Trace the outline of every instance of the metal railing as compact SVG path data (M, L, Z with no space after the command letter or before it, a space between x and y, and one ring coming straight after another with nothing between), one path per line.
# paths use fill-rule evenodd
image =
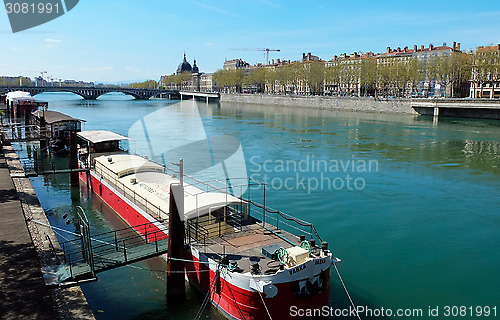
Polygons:
M186 238L190 244L192 239L205 244L208 239L222 236L233 233L237 230L242 230L244 219L244 215L242 211L228 206L229 207L224 207L212 213L198 217L190 219L186 221Z
M64 253L64 262L69 268L70 274L72 278L88 274L92 274L114 268L166 252L168 244L168 238L166 228L158 222L152 222L90 236L88 245L82 245L83 237L81 237L60 243Z
M268 226L273 227L277 230L282 230L290 233L296 236L307 235L311 239L316 238L321 244L322 239L313 224L271 208L260 205L251 201L251 205L255 206L250 209L250 215L255 218L257 218L264 227Z
M41 128L37 125L30 125L18 123L15 123L10 126L9 130L7 130L7 134L10 141L14 142L18 142L36 140L41 140L50 138L51 134L51 129Z
M100 167L96 167L96 174L101 177L104 181L112 186L115 190L119 192L127 199L143 210L148 214L159 220L164 219L168 217L168 211L164 210L158 205L151 203L147 198L142 196L127 186L116 178L116 175L110 173Z
M212 192L217 192L227 194L231 194L230 190L246 187L248 198L236 197L241 200L241 205L247 204L247 212L249 216L261 223L263 227L270 226L277 230L282 230L290 233L296 236L307 235L310 239L314 238L321 243L322 239L314 225L308 222L267 206L265 202L266 197L265 193L266 183L250 178L241 178L231 179L232 185L230 188L227 181L218 180L202 181L194 177L183 174L184 182L190 184L188 185L199 188L201 193ZM145 198L139 195L133 190L129 188L119 181L113 176L102 171L101 176L119 191L126 196L132 196L133 202L143 208L147 212L160 219L160 212L168 218L168 213L151 203ZM208 230L206 226L195 224L191 219L187 221L186 233L198 235L193 238L200 241L199 237L205 237L205 240L210 238L213 230ZM263 205L252 200L250 196L250 189L257 186L263 188ZM171 167L149 160L155 163L174 174L179 174L179 171ZM155 210L147 211L148 205ZM236 220L229 218L231 222L236 224ZM216 232L216 234L223 235L223 232ZM242 181L242 183L233 183L236 181ZM227 203L225 208L230 208ZM239 225L241 230L241 218ZM216 227L219 228L219 221ZM211 225L211 229L216 228ZM154 214L158 211L158 215Z
M22 165L24 169L27 174L33 173L37 174L43 174L58 173L63 172L65 173L73 171L83 171L88 169L79 167L79 163L78 160L69 158L65 159L61 159L61 161L56 161L60 159L45 159L41 157L27 160L21 160Z

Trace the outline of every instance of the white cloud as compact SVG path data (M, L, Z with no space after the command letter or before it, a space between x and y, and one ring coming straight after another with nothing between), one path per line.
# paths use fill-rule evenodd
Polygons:
M48 38L44 39L45 42L50 43L61 43L62 41L63 40Z

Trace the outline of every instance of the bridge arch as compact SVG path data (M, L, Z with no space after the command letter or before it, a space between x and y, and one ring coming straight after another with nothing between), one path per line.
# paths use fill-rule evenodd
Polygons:
M67 89L63 89L59 90L60 89L54 90L47 89L47 90L40 89L38 90L29 90L32 92L30 92L32 96L36 96L36 95L45 93L46 92L65 92L72 93L81 97L84 99L88 99L88 97L81 93L80 92Z
M7 92L20 90L21 91L29 92L33 96L46 92L69 92L80 96L85 99L94 100L104 94L115 92L119 92L133 97L136 99L146 100L161 93L164 94L178 94L178 91L161 89L140 89L132 88L110 87L59 87L46 87L24 86L0 86L0 90Z
M55 87L51 88L41 88L37 89L29 90L32 96L46 92L67 92L75 94L80 96L84 99L94 100L104 94L117 92L126 94L131 96L137 99L144 99L143 97L133 92L127 90L113 89L100 88L92 89L84 88L80 89L60 87Z
M145 98L141 96L133 92L132 92L125 90L122 90L118 91L110 91L106 93L117 92L119 92L132 96L136 99L143 99Z

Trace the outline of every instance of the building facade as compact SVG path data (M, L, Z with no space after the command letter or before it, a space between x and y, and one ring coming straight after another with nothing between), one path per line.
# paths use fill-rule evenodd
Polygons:
M473 63L473 71L470 86L470 98L477 98L500 99L500 44L497 45L484 47L478 47L474 56Z
M184 54L183 60L178 67L176 73L169 76L161 76L158 85L166 89L176 90L193 91L211 92L215 91L214 85L212 79L212 74L201 73L195 59L192 66L187 60L186 54Z
M435 64L454 53L464 55L460 50L460 44L454 42L451 48L444 43L439 48L432 45L419 47L415 45L412 50L408 47L392 49L388 46L385 53L375 54L371 52L367 53L356 52L350 55L344 54L336 57L325 64L325 93L335 95L377 95L407 97L449 97L453 95L463 97L467 96L467 81L463 80L457 83L445 77L438 80L437 73L430 68L436 68Z

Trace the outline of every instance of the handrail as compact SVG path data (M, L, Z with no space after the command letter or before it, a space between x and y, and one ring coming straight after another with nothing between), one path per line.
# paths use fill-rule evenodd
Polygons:
M139 259L149 257L153 254L165 252L165 247L166 231L162 228L152 231L147 228L148 224L156 226L157 222L150 222L116 230L104 232L90 237L90 245L93 257L97 258L97 263L90 263L86 255L85 248L81 246L82 236L60 243L64 253L65 263L69 266L72 277L82 275L91 272L94 276L94 270L101 271L105 270ZM86 265L91 269L89 271ZM144 229L144 233L140 232ZM162 247L159 246L163 242Z
M268 207L266 207L262 205L251 200L245 200L248 202L259 208L264 210L269 213L276 213L286 220L295 222L296 223L302 226L306 227L310 227L320 242L322 242L322 239L313 224L297 219L299 218L291 217L287 217L285 214L278 210L272 210Z
M245 199L242 195L239 197L235 197L241 200L263 210L268 213L277 214L287 221L293 222L303 227L311 228L311 237L313 233L321 243L322 239L317 230L313 224L292 216L286 214L280 211L258 203L250 199ZM210 187L212 191L217 191L221 193L227 193L227 183L217 179L206 181L202 181L192 176L184 174L183 176L185 180L191 180L196 183L189 184L196 187L200 185L207 187L206 192L200 189L200 193L210 192L208 190ZM247 178L233 178L230 180L244 180L247 182L240 186L246 186L249 188L253 186L263 186L268 185L256 179L249 177ZM148 202L147 199L139 195L116 179L113 179L122 185L122 190L126 189L137 196L146 203L145 208L147 213ZM159 163L152 160L148 160L163 167L171 172L178 173L178 171L164 164ZM163 213L168 216L168 214L157 206L149 203L153 207L158 209L158 211ZM214 185L214 182L221 185L226 187L218 187ZM233 188L238 187L239 185L232 185ZM105 180L109 181L112 180L108 178ZM145 206L142 202L140 205ZM110 171L107 167L106 171ZM103 173L101 168L101 174ZM138 203L134 200L136 204Z

